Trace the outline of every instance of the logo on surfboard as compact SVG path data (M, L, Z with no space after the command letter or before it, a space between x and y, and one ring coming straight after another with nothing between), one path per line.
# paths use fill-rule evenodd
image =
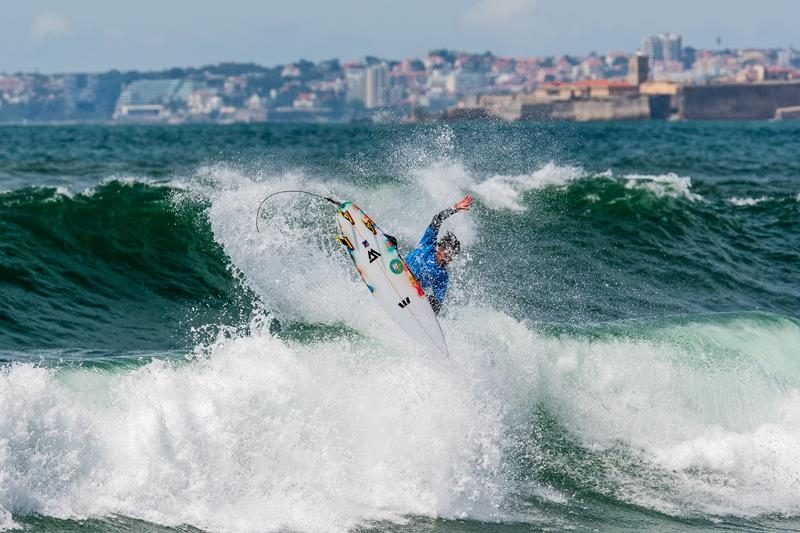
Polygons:
M404 269L402 261L399 259L395 258L390 262L389 267L391 271L395 274L400 274L402 273Z

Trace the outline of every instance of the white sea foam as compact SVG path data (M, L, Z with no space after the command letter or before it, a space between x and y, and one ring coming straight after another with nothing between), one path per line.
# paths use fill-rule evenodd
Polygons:
M673 173L659 175L645 175L631 174L624 177L626 181L626 188L633 189L643 189L651 192L658 197L668 196L676 198L683 197L691 201L695 201L702 200L702 196L691 191L691 178L679 176Z
M600 199L599 195L593 193L591 194L586 195L585 199L593 203L600 201Z
M17 529L21 527L18 523L14 521L10 512L0 506L0 532L12 530Z
M617 177L609 170L596 174L590 174L578 167L557 165L553 163L549 163L538 170L526 175L496 175L474 184L471 188L486 206L495 209L504 209L514 211L526 211L520 200L525 192L546 187L566 187L579 180L588 179L617 179L623 181L626 188L644 190L658 197L684 198L691 201L702 200L702 196L692 191L691 178L679 176L673 173L658 175L637 175L633 174ZM599 196L591 195L586 198L594 202L599 200Z
M148 177L129 175L120 175L112 174L104 178L96 185L91 186L81 191L79 194L86 197L93 197L97 192L98 188L114 184L118 184L127 187L133 187L137 185L144 185L154 188L167 188L179 190L187 190L188 186L186 182L178 179L166 180L156 180Z
M524 491L569 506L570 497L547 488L520 486L508 453L529 421L532 407L543 401L559 416L559 423L593 453L605 454L622 446L629 459L611 461L603 474L615 483L614 497L676 515L697 513L744 516L766 513L797 514L800 495L799 369L795 345L800 345L800 328L791 324L764 326L745 320L722 326L688 326L672 330L675 340L589 340L543 336L503 313L464 306L443 320L453 356L445 360L416 352L401 341L393 345L374 338L299 343L276 339L257 321L245 337L222 337L199 353L199 360L181 365L158 361L113 375L84 369L51 371L24 363L4 368L0 378L0 436L0 507L21 514L36 513L64 518L122 514L168 525L188 524L219 531L293 530L344 531L370 520L402 521L406 515L537 522L544 517L514 510L513 496ZM686 338L696 339L697 353L686 349ZM726 358L701 359L722 352Z
M185 181L177 179L169 180L156 180L148 177L124 175L111 175L102 179L97 185L93 185L82 189L78 189L65 185L48 186L38 187L42 189L55 189L54 196L46 201L51 202L58 201L62 199L74 199L76 195L91 197L96 193L98 187L107 185L113 183L117 183L126 186L133 186L138 184L142 184L152 187L167 187L173 189L184 190L190 187ZM0 194L8 193L14 191L0 189Z
M55 187L55 191L53 197L43 200L46 202L56 202L60 201L64 199L70 199L74 198L74 193L67 187L59 185ZM43 189L49 189L52 187L43 187Z
M367 520L399 520L407 514L498 519L501 496L507 492L501 470L503 436L502 405L492 390L463 379L452 361L418 356L401 348L376 355L370 345L343 342L302 345L280 341L256 327L249 337L220 340L209 348L207 357L192 364L176 366L158 361L119 375L97 375L87 370L57 373L28 365L15 365L0 375L0 407L11 416L0 424L0 477L13 482L3 484L0 505L17 513L39 512L48 516L77 517L118 513L168 525L186 523L215 530L265 530L343 531Z
M113 174L103 178L100 182L101 185L105 185L115 183L127 186L132 186L141 184L156 187L171 186L169 187L175 186L176 182L172 181L156 180L148 177L122 174Z
M530 174L513 176L496 175L473 185L472 189L485 204L494 209L506 209L514 211L524 211L525 207L520 202L521 196L524 192L550 186L563 187L584 176L583 170L577 167L555 165L553 162L548 164Z
M730 197L727 201L732 205L737 207L754 206L763 202L771 199L766 196L762 196L757 198L747 197Z
M546 372L550 397L561 399L560 413L586 445L604 450L620 443L633 452L638 450L646 464L662 469L657 475L665 482L653 485L639 464L635 471L642 479L623 468L610 472L620 485L620 496L627 501L676 515L705 514L751 516L766 513L797 514L800 495L800 433L797 414L800 406L800 368L796 346L800 346L800 330L794 323L765 327L744 320L723 326L711 325L676 327L669 332L676 344L638 341L581 345L568 340Z

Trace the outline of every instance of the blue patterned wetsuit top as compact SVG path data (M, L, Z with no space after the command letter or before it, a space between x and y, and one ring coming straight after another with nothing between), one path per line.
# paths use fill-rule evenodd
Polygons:
M410 270L423 289L432 291L433 299L431 303L434 311L438 314L447 289L448 275L446 268L439 265L436 259L436 239L443 220L457 211L453 207L444 210L435 216L423 235L417 247L405 255L405 260Z

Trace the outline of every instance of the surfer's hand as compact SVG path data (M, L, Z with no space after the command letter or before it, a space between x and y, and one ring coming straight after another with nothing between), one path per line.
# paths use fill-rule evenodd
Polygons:
M471 196L465 196L464 198L455 204L456 209L459 210L468 210L471 205L473 202L473 197Z

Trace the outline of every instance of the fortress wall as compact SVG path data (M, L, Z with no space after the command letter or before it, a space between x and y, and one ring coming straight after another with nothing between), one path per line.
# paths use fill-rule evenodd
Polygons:
M537 103L526 103L521 106L520 120L563 120L584 122L591 121L620 120L637 120L650 118L650 112L649 97L644 96L629 97L582 99Z
M762 120L775 118L776 108L796 106L800 105L800 82L769 82L765 83L695 85L687 85L682 88L680 99L680 117L687 120L717 120L721 119L744 120Z

